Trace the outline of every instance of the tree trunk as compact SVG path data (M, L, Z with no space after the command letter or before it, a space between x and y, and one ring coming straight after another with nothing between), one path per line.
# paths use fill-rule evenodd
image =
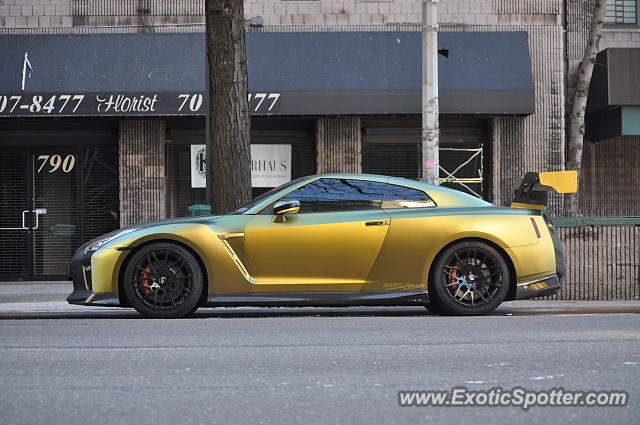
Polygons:
M606 4L607 0L596 0L590 29L589 36L577 78L572 111L570 118L570 129L566 167L567 170L577 170L578 174L578 190L580 178L585 129L585 112L587 103L589 87L598 51L606 9ZM565 198L565 210L573 214L578 212L579 191L573 194L567 194Z
M207 143L207 194L214 214L223 214L232 211L251 199L251 166L249 130L250 126L247 95L248 87L243 0L206 0L206 41L208 72L208 91L209 99L207 119L208 132Z

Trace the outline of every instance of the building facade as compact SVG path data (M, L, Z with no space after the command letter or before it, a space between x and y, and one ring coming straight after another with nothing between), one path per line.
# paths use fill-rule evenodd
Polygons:
M120 226L194 213L207 201L197 175L205 137L204 0L0 0L0 52L3 70L0 80L0 202L0 273L3 279L59 278L64 275L64 264L78 244ZM253 194L258 194L284 180L318 172L369 172L420 179L420 1L249 0L245 2L255 175L271 171L270 180L257 178ZM510 203L513 190L525 172L564 170L568 118L574 83L590 26L593 0L441 0L438 5L440 62L441 183L503 205ZM640 151L639 96L634 79L640 72L640 61L634 62L640 47L640 13L637 0L610 0L598 59L611 64L593 80L609 94L612 74L631 95L617 100L609 96L598 104L591 103L582 177L583 209L622 209L640 215L638 159ZM561 197L551 197L550 212L562 215ZM602 133L603 123L620 123Z

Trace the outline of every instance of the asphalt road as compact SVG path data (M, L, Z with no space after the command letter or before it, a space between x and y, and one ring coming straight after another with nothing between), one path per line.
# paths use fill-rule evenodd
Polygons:
M230 314L204 313L182 320L143 320L130 313L121 313L130 319L90 318L19 320L0 320L0 424L13 424L259 424L425 424L429 423L532 424L637 424L640 411L640 314L540 314L446 319L415 310L304 310L300 313L268 309L251 309ZM513 407L398 407L398 390L447 389L461 384L475 390L500 386L506 389L519 386L530 389L625 390L631 395L627 407L535 407L526 411Z

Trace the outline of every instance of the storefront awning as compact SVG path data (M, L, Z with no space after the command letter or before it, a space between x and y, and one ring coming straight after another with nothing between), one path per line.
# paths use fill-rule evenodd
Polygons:
M640 48L609 48L598 53L590 86L587 111L591 112L618 106L640 106L640 100Z
M640 71L640 48L610 48L599 52L590 85L587 109L587 119L593 140L598 141L626 135L640 135Z
M201 33L165 33L159 34L33 35L0 36L0 60L4 65L0 76L0 116L72 116L205 115L205 36ZM416 32L256 32L246 34L249 72L250 112L255 115L396 114L420 114L421 79L420 34ZM534 112L534 90L526 32L441 32L439 36L439 47L448 50L448 57L439 56L440 113L473 114L530 114Z

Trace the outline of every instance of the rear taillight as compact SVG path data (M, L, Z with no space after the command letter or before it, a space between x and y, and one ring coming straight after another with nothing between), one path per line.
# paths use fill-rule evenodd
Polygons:
M536 218L531 217L530 219L536 234L537 238L541 238L541 235L536 222L535 219Z

